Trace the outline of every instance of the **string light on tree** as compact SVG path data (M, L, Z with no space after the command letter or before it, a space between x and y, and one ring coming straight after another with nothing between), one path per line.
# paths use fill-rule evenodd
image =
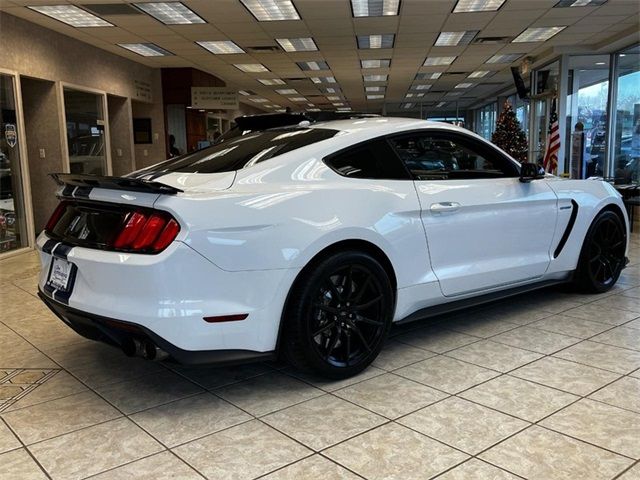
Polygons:
M510 103L506 101L497 122L496 127L491 139L494 144L502 149L520 162L527 162L528 158L528 144L526 136L514 112Z

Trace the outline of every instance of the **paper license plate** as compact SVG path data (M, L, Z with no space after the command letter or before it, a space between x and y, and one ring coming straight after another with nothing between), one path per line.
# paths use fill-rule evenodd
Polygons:
M57 290L65 292L70 291L72 287L73 265L66 260L55 257L52 260L51 268L49 274L48 285Z

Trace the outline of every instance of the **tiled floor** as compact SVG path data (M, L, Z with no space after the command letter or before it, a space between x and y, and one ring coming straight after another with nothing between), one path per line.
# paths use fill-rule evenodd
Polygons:
M286 364L262 363L230 368L183 368L126 358L115 349L83 340L52 316L35 296L37 263L33 253L0 262L0 479L131 479L240 479L261 477L271 479L505 479L640 479L640 235L632 237L631 264L612 293L592 297L548 289L468 311L394 329L391 340L374 365L356 378L336 383L298 373Z

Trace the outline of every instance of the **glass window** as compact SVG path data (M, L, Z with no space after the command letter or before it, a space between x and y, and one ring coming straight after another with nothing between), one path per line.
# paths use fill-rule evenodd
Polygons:
M613 143L613 157L614 175L619 183L640 182L640 45L617 55L617 69L615 73L617 81L616 110Z
M491 103L478 110L476 133L489 141L495 129L497 118L497 108L495 103Z
M454 135L417 133L391 138L390 142L397 154L416 180L478 179L483 178L495 178L517 175L517 170L514 165L488 146L475 144L474 140L466 140Z
M399 161L387 142L383 139L377 139L377 140L366 142L333 155L329 156L325 161L331 168L341 175L356 178L383 179L392 179L405 180L410 179L408 172Z
M64 88L64 95L65 115L70 173L106 175L107 171L105 140L104 95Z

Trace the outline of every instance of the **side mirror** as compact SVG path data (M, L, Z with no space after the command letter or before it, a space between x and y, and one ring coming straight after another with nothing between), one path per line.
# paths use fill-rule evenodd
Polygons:
M544 178L544 173L540 173L540 168L537 164L533 163L528 163L526 162L521 164L520 176L519 178L520 182L527 183L537 179Z

